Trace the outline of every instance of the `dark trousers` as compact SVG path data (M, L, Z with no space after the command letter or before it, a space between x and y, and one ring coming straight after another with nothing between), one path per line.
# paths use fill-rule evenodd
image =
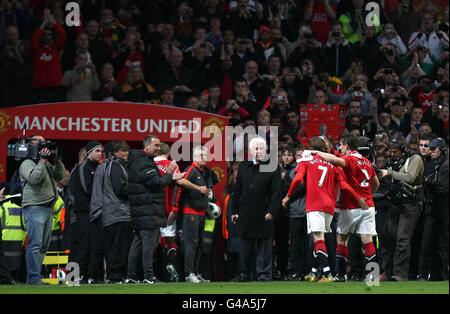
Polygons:
M285 216L280 216L275 219L274 230L275 248L276 264L276 268L280 273L282 277L287 274L288 263L289 251L289 217Z
M289 272L292 274L296 274L303 275L308 274L311 268L312 262L312 242L307 232L307 224L306 217L298 218L289 218L289 235L290 239L289 256Z
M203 216L188 214L183 214L183 236L184 258L184 270L187 277L191 273L199 274L199 267L202 254L203 239L204 221L205 217Z
M89 212L75 212L76 220L71 226L71 249L69 259L72 262L77 262L80 268L80 276L87 276L88 268L89 264L90 246L90 231Z
M107 276L109 280L118 281L124 279L127 275L127 268L129 251L133 238L133 230L131 222L121 222L110 225L104 228L107 242L107 252L106 256L107 266Z
M8 269L6 259L4 255L3 244L1 237L2 237L2 227L0 222L0 284L3 283L5 283L11 280L11 276L9 268Z
M405 203L403 204L393 205L386 218L384 229L384 242L382 250L383 267L387 276L389 277L394 275L408 278L411 252L411 242L420 212L423 203Z
M159 228L154 229L142 230L135 230L133 240L131 244L130 250L128 258L128 266L127 277L135 280L138 278L139 268L142 263L144 279L150 280L154 278L153 259L154 251L158 243L159 235Z
M446 218L439 217L439 219L428 214L425 218L423 236L422 240L419 269L419 273L426 276L430 275L430 280L446 280L448 269L448 251L449 241L448 218L448 212Z
M88 272L88 278L94 278L92 279L103 281L104 277L105 270L104 263L106 255L107 249L107 244L105 231L103 227L102 217L101 216L96 219L90 223L90 250Z
M272 238L254 238L240 237L240 273L249 278L254 260L255 260L256 280L267 281L271 280L272 270Z

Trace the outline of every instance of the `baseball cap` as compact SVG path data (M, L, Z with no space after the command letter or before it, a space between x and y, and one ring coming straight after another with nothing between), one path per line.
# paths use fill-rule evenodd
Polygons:
M433 148L438 147L442 148L445 147L445 141L441 138L434 138L430 143L425 145L426 147Z

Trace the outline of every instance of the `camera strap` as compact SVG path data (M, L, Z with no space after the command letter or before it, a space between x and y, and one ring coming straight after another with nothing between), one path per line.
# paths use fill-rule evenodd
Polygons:
M50 204L52 205L49 207L53 207L53 206L56 201L58 197L57 189L56 188L52 173L51 173L46 164L46 167L45 167L48 174L49 175L52 186L53 191L54 195L54 197Z

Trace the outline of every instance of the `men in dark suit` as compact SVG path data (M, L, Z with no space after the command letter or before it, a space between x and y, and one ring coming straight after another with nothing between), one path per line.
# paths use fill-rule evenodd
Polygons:
M272 272L272 249L273 217L276 215L281 203L281 190L282 186L281 175L281 171L278 166L275 171L268 172L264 172L264 164L268 163L265 159L267 147L267 142L262 138L258 137L252 139L249 144L250 151L253 159L252 161L242 162L239 167L235 189L235 196L233 200L233 210L232 221L236 223L237 235L241 237L240 250L240 281L246 281L250 280L250 273L253 262L253 258L255 258L256 271L254 278L259 281L270 281Z

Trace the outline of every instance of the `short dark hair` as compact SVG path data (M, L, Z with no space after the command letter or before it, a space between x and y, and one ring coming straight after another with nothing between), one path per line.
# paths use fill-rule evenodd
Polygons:
M113 154L119 151L128 151L130 148L129 144L126 141L116 140L112 142L112 152Z
M348 146L351 150L357 150L359 146L359 143L358 136L350 134L342 138L342 143L343 143Z
M326 140L324 137L320 136L315 136L310 139L310 147L311 149L320 151L325 152L327 151L327 147Z
M430 141L435 137L431 134L426 133L421 135L420 134L419 141L421 140L424 141Z
M154 135L150 134L146 136L143 141L143 146L144 148L148 145L154 140L152 139L158 139L160 138Z

